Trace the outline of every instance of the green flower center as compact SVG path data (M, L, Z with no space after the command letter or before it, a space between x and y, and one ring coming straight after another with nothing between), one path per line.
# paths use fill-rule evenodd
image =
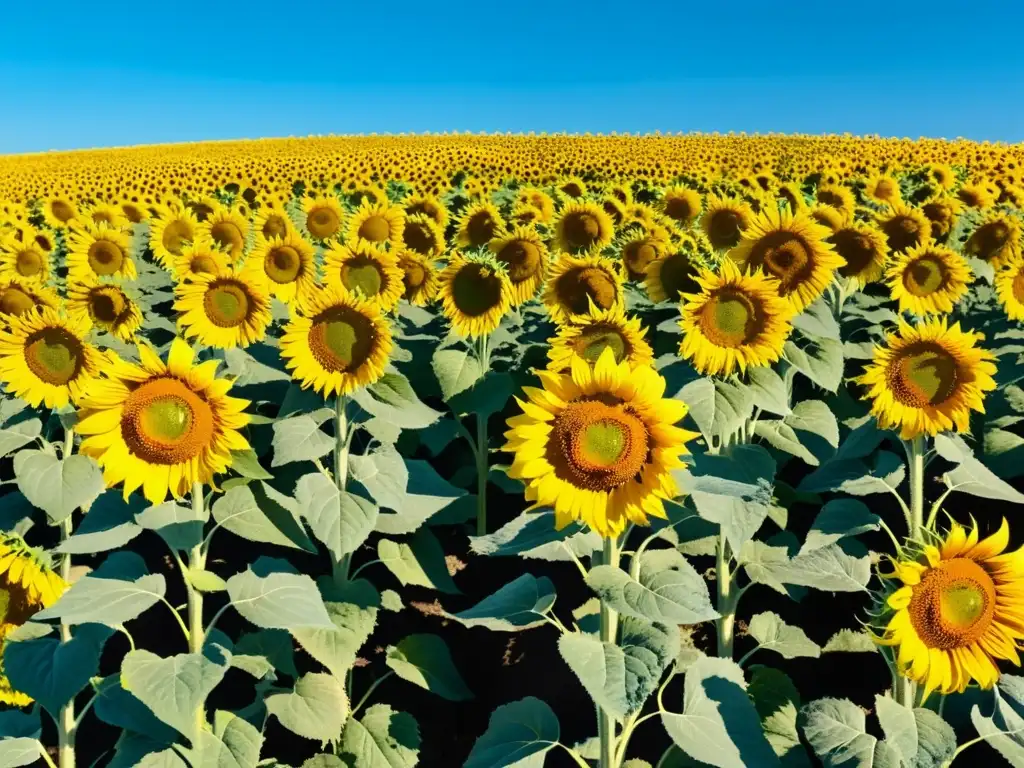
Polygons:
M228 221L221 221L214 224L211 228L211 237L217 245L223 248L227 248L232 254L236 254L240 252L244 244L244 237L238 226L232 222Z
M98 240L90 246L88 253L88 260L91 268L95 274L103 276L117 273L121 268L125 259L123 251L116 243L106 240Z
M603 324L595 324L583 330L575 342L574 347L575 353L592 364L596 363L605 349L611 349L617 363L622 362L627 356L629 352L628 343L617 329Z
M940 609L943 619L950 624L960 629L965 629L973 625L984 612L986 605L986 597L980 586L970 581L963 581L954 583L942 590L940 601Z
M37 303L33 297L21 289L13 286L9 286L0 292L0 314L5 314L20 315L36 307Z
M341 279L344 286L354 292L359 292L365 297L372 297L382 293L385 282L385 276L379 264L368 256L359 255L345 263L341 269Z
M174 396L165 396L152 401L142 409L139 418L144 432L150 437L163 442L177 442L189 432L192 422L192 412L188 404L181 398Z
M211 323L222 328L231 328L239 325L247 319L250 309L250 296L243 286L234 282L221 282L211 284L204 297L204 306L206 314Z
M312 323L308 336L310 350L317 362L327 371L344 373L358 369L369 359L377 344L377 333L372 321L354 309L347 307L334 307L320 314Z
M338 230L340 226L340 220L336 212L328 208L316 208L310 212L307 218L307 228L312 236L318 239L324 240L333 236Z
M628 438L620 423L613 421L599 421L586 426L581 434L580 447L582 457L588 462L598 467L610 468L618 462L627 446Z
M16 259L16 271L22 276L28 278L34 277L43 271L43 257L35 250L29 248L18 252Z
M390 226L386 218L380 215L375 214L368 217L360 226L358 232L360 237L371 242L377 243L386 241L390 235Z
M941 289L944 285L947 277L947 270L942 261L933 255L925 255L913 262L904 273L903 283L907 291L913 295L921 297L930 295Z
M175 255L180 255L184 246L184 243L192 240L194 236L191 225L188 221L179 219L172 221L164 228L161 239L162 244L167 251Z
M731 290L723 290L711 296L700 310L699 325L705 337L716 346L734 348L749 343L758 333L761 322L761 313L750 296Z
M27 366L39 379L51 385L64 386L75 377L79 370L82 362L83 350L81 342L69 332L62 328L47 328L31 334L26 341L25 356Z
M939 405L949 399L957 390L959 375L958 361L943 348L931 342L924 342L907 347L890 365L889 380L890 388L896 400L905 406L919 408Z

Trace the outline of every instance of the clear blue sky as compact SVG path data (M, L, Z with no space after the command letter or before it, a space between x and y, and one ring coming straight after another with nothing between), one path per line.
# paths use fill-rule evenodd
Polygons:
M0 52L0 153L179 141L336 133L424 131L728 131L841 132L1024 141L1024 10L1009 0L845 2L690 0L447 0L328 2L210 0L206 2L21 0L4 3Z

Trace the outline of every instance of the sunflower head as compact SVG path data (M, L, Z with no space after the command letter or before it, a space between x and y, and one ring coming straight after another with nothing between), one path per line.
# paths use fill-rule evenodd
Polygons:
M488 202L477 202L468 206L459 217L456 223L457 228L456 241L459 246L465 248L486 246L490 241L504 233L506 229L506 225L498 209L492 204Z
M175 310L179 313L178 324L186 338L196 338L204 345L219 348L245 347L263 338L272 319L269 296L265 284L252 278L250 274L233 270L224 270L214 274L200 274L185 282L180 282L175 289Z
M899 182L896 178L888 174L882 173L871 177L866 181L864 193L867 198L877 203L891 205L902 201Z
M48 288L14 278L0 278L0 316L7 315L20 315L37 309L48 308L56 311L60 305L60 297Z
M406 217L403 235L403 239L405 247L423 255L435 257L440 256L445 247L444 232L440 225L432 218L424 214L416 214Z
M855 206L855 199L853 193L849 188L835 184L825 184L818 187L815 191L815 199L817 203L829 206L837 210L846 218L852 216Z
M933 239L939 239L949 234L956 222L957 217L964 207L957 198L949 196L940 196L923 204L920 208L931 224L931 235Z
M807 207L802 190L799 185L793 182L786 182L779 187L776 194L778 199L788 205L790 210L795 213Z
M754 215L750 205L740 198L710 194L707 199L704 212L701 218L701 225L708 240L715 250L723 250L731 248L738 244Z
M1024 640L1024 610L1019 595L1024 575L1024 550L1006 552L1010 533L1005 518L997 532L982 539L976 526L966 528L954 522L948 533L905 553L886 577L896 585L886 593L883 614L887 619L883 634L875 639L879 644L896 648L897 663L902 674L924 686L924 700L935 690L944 694L964 692L972 680L985 690L994 686L999 676L998 661L1007 661L1020 666L1018 650Z
M535 208L539 211L539 220L546 223L551 221L555 213L555 202L551 195L544 191L535 187L523 187L518 192L516 200L519 205L528 206Z
M135 200L129 199L122 199L118 206L126 220L132 224L140 223L147 220L150 215L149 211L145 207Z
M614 261L596 255L578 256L563 253L558 256L551 269L543 299L551 317L556 323L571 322L591 311L592 306L600 310L608 310L623 303L623 279Z
M275 238L285 238L290 232L294 231L294 227L283 206L272 206L268 205L261 208L253 223L253 228L259 240L269 240Z
M578 357L571 362L569 373L539 372L543 389L526 388L524 400L516 399L524 412L509 419L505 450L515 454L508 476L525 481L525 497L535 507L552 506L559 529L577 519L605 537L618 537L629 522L646 526L649 516L665 517L664 501L680 494L670 471L682 465L682 457L693 434L674 426L687 412L683 402L664 398L665 380L647 365L632 369L627 361L616 364L613 348L606 347L593 367Z
M996 274L995 285L997 294L1009 319L1019 321L1024 321L1024 262L1015 262Z
M228 254L232 264L236 263L241 259L247 240L249 229L249 221L233 207L219 205L207 214L198 228L198 236L211 242L218 248Z
M931 241L931 224L923 212L918 208L908 206L901 204L894 204L885 212L878 215L877 222L879 227L885 235L890 251L894 254L914 248Z
M575 200L584 197L587 193L587 186L585 182L578 177L568 177L559 181L556 185L557 190L566 197Z
M888 256L888 246L884 235L878 228L865 224L849 224L833 232L826 240L846 263L838 269L839 274L850 282L851 286L861 287L878 280L882 277Z
M942 163L931 163L928 167L928 173L929 179L941 188L948 191L954 187L956 183L956 176L954 171L949 165Z
M151 220L150 237L150 244L154 255L164 268L170 268L177 257L181 255L187 245L196 240L199 229L199 223L194 214L188 209L176 206L162 206Z
M428 195L409 195L401 202L407 217L423 215L431 219L443 230L447 226L449 215L445 206L438 198Z
M119 206L101 202L90 205L83 205L75 222L69 222L69 226L75 226L77 220L87 224L96 225L105 224L111 228L120 229L128 227L130 223Z
M993 377L995 371L994 356L976 345L983 335L962 331L958 323L950 326L945 316L922 321L912 327L901 320L897 332L889 334L885 345L876 347L873 360L857 380L867 388L866 397L872 401L871 411L883 429L898 429L902 439L907 440L926 434L933 435L946 430L968 431L971 410L982 411L984 393L995 388Z
M47 224L54 229L61 229L66 227L68 223L78 217L78 208L70 198L63 196L56 196L48 199L42 203L42 213Z
M612 350L616 364L626 361L633 368L651 364L653 360L653 350L644 338L647 329L641 325L639 318L628 318L620 305L607 310L591 310L576 323L561 325L548 350L549 370L557 372L569 371L573 359L579 358L594 365L606 348Z
M354 244L344 245L332 242L325 255L324 267L327 284L335 285L380 306L385 311L389 311L397 305L404 292L402 276L395 253L367 245L359 246Z
M987 185L980 183L969 183L960 188L956 193L956 197L965 207L975 209L981 210L989 208L994 205L997 196Z
M348 240L357 247L392 248L402 248L403 238L405 226L405 212L399 207L389 205L386 200L380 203L373 203L365 200L351 216L348 226Z
M274 297L288 305L293 305L300 300L302 295L314 289L317 279L314 248L293 229L289 229L283 237L261 238L261 243L248 257L243 272L263 282Z
M641 231L632 231L627 234L620 244L622 262L628 276L632 280L644 280L649 266L654 261L667 255L672 249L668 234L663 229L660 236Z
M111 334L123 341L131 341L142 324L143 318L138 306L117 283L101 281L93 277L87 277L69 286L66 305L69 316L74 319L84 321L83 325L94 327Z
M963 247L964 253L979 259L997 269L1020 261L1022 254L1022 228L1020 220L1014 215L1009 213L995 213L988 216L975 228Z
M549 259L547 249L542 239L532 228L518 227L508 234L494 239L489 244L489 249L498 263L502 265L512 285L513 291L513 305L519 306L533 297L544 280Z
M493 332L512 305L514 290L513 285L503 265L492 256L465 256L454 253L452 259L440 275L440 288L439 295L442 301L442 311L452 324L453 329L459 334L466 337L476 337Z
M397 253L398 265L402 272L402 277L404 288L403 298L412 304L418 306L424 306L434 299L438 292L440 285L436 266L432 259L409 249L405 249Z
M230 269L231 265L230 259L227 253L214 246L211 241L203 239L184 246L181 253L174 259L172 272L179 282L189 280L199 274L213 274Z
M311 239L317 242L328 242L339 236L342 232L344 217L344 212L340 202L334 196L307 197L302 200L300 214L301 230L308 234Z
M50 266L49 251L43 248L32 235L32 229L17 230L7 235L0 233L0 278L16 279L25 282L42 285L48 281L50 274Z
M572 254L597 252L612 242L614 234L614 227L611 218L601 205L573 200L564 206L555 222L555 243L560 250Z
M955 304L966 294L969 284L973 279L970 269L963 257L951 249L934 245L922 245L899 254L886 274L892 298L899 302L900 311L908 311L918 316L952 313Z
M847 221L847 217L839 210L827 204L816 203L805 209L806 214L816 223L832 231L837 231L846 225Z

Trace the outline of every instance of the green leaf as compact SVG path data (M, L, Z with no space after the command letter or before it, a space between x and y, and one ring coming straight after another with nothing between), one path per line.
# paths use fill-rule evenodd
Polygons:
M766 412L784 416L790 413L789 396L785 382L777 372L768 366L760 366L747 369L747 376L754 405Z
M217 711L214 717L213 732L204 730L199 733L198 749L184 750L193 768L256 768L263 743L263 735L254 726L232 713L224 711Z
M871 576L870 557L866 554L851 554L844 550L842 544L832 544L790 558L784 548L772 547L760 542L749 542L741 553L740 559L752 581L772 586L779 591L786 592L779 585L795 585L809 587L825 591L841 591L845 592L864 591Z
M18 423L0 431L0 457L5 457L15 451L31 443L40 437L43 425L41 419L30 419Z
M252 567L227 579L227 590L232 604L244 618L259 627L284 629L333 627L314 581L308 576L283 571L277 568L274 561L261 557Z
M545 623L544 614L551 609L555 601L556 593L553 583L546 577L537 578L529 574L523 574L515 580L506 585L474 606L458 613L446 615L467 627L482 626L495 631L514 631L535 627Z
M426 634L415 634L406 637L395 646L389 646L386 661L387 665L400 677L451 701L465 701L473 698L473 694L466 685L455 666L448 648L443 639L436 635Z
M502 411L511 396L515 388L512 377L507 373L490 370L486 372L482 377L469 387L450 397L449 404L453 411L458 414L471 413L478 417L482 416L486 418L492 414Z
M802 707L800 718L804 735L826 768L900 768L901 762L897 753L889 745L866 732L866 719L864 711L848 700L824 698Z
M315 552L316 548L304 532L295 512L287 505L287 497L283 497L264 483L253 483L248 485L231 488L211 506L214 520L225 529L247 540Z
M125 503L120 490L108 490L99 496L93 503L72 536L60 543L56 550L60 553L77 554L92 554L117 549L125 545L141 533L142 529L135 521L135 514L143 509L147 503L143 497L135 494Z
M971 711L971 720L980 736L1013 766L1024 764L1024 715L1024 678L1014 675L1003 674L992 693L993 704L990 715L983 715L980 705L975 704Z
M825 504L814 521L801 549L801 554L825 547L835 543L844 538L880 529L880 520L878 516L870 512L864 503L853 499L834 499Z
M803 444L794 429L783 420L759 420L755 425L754 434L776 449L796 456L811 466L817 466L819 462L818 458Z
M619 643L603 642L592 635L577 633L563 634L559 639L559 652L593 700L601 707L620 719L640 709L657 687L662 674L679 652L679 632L677 627L626 617L622 622Z
M807 307L792 320L793 327L809 338L820 338L836 340L840 340L840 328L830 306L822 296Z
M395 612L401 611L404 607L401 596L395 590L385 590L381 592L381 607L388 611Z
M802 657L819 658L822 649L809 638L801 628L786 624L777 614L770 612L762 612L750 618L748 632L758 643L760 649L775 651L787 659Z
M118 728L124 729L125 734L140 734L159 744L172 743L176 738L176 732L170 727L159 719L135 696L123 688L119 673L103 679L98 685L93 711L101 721Z
M349 460L353 478L361 483L381 506L396 511L392 513L383 512L377 517L375 528L378 532L395 535L411 533L459 498L465 496L465 491L452 485L438 475L427 461L405 459L391 445L366 456L354 456Z
M876 454L874 467L870 468L865 462L858 459L843 459L841 450L836 459L826 463L803 479L798 486L797 490L804 493L819 493L827 491L839 491L853 495L866 495L874 493L887 493L899 486L906 474L904 462L896 455L887 451L880 451Z
M326 753L320 754L308 759L302 764L301 768L348 768L348 765L339 757L335 755Z
M711 605L706 582L686 560L683 556L674 550L665 549L648 552L642 557L639 581L620 569L604 565L594 567L588 572L587 583L609 606L623 615L668 624L695 624L717 618L718 614Z
M224 579L218 575L208 570L190 568L186 571L185 575L190 584L199 591L205 593L214 593L227 590L227 585Z
M444 553L436 538L426 527L419 529L408 542L398 542L388 539L379 539L377 549L378 557L382 562L403 585L414 585L427 587L449 594L460 594L447 569Z
M470 537L470 549L477 554L491 556L518 556L551 560L570 560L571 556L563 549L563 544L570 545L577 557L588 557L602 546L600 535L586 529L581 524L574 522L560 530L555 528L555 518L553 510L546 508L535 512L524 512L491 534Z
M477 740L462 768L543 768L546 753L559 744L560 728L556 715L544 701L534 697L529 697L500 706L491 714L487 729Z
M15 455L13 465L19 489L32 505L46 512L51 524L58 524L79 508L87 510L105 488L102 471L94 459L77 453L60 460L46 451L23 450Z
M34 764L38 761L45 750L41 743L35 738L18 737L0 739L0 768L17 768Z
M293 629L292 634L301 647L311 656L341 679L352 668L359 650L375 629L380 598L375 588L367 580L360 579L340 585L330 585L330 591L325 590L329 597L324 604L333 625L328 629Z
M824 402L820 400L804 400L794 406L792 414L786 417L785 422L795 430L802 431L819 437L835 450L839 447L839 429L836 417L831 408Z
M823 648L823 652L867 652L871 653L878 652L878 646L867 632L842 629L830 638Z
M334 439L322 431L318 422L312 416L303 414L275 422L273 426L274 437L272 443L275 454L270 466L278 467L291 462L316 460L333 450L335 443Z
M135 516L136 523L143 528L158 533L173 550L189 551L203 541L203 525L209 518L209 513L205 510L197 517L192 507L179 505L172 501L149 507Z
M1024 494L997 476L974 456L973 452L961 436L940 434L935 437L934 444L936 452L944 459L956 464L955 468L944 474L943 478L947 486L961 492L983 498L1020 503L1024 503Z
M36 738L40 736L42 728L39 709L28 712L15 709L0 710L0 738L23 737Z
M439 383L443 397L447 401L459 393L474 385L481 377L483 373L479 361L467 352L462 350L446 349L439 349L432 357L432 367Z
M273 475L265 470L259 463L259 458L252 449L246 449L244 450L236 450L231 452L231 469L244 478L259 480L268 480L273 479Z
M405 376L392 372L387 372L376 382L366 387L355 390L350 396L363 410L372 415L386 420L404 429L422 429L434 423L442 414L423 404Z
M747 768L754 766L769 768L781 765L762 730L759 716L746 691L747 686L741 668L732 660L704 657L695 661L685 673L682 714L661 710L661 719L672 740L690 757L717 768Z
M274 669L287 676L297 679L298 673L295 665L293 647L290 635L286 631L277 629L263 629L243 634L235 645L232 660L233 664L241 656L264 657Z
M810 768L810 762L800 739L797 724L800 701L799 693L790 678L782 672L770 667L756 666L752 669L748 692L760 718L765 737L786 768Z
M842 380L843 370L843 345L835 339L818 338L811 340L803 349L793 341L787 341L784 348L784 358L792 364L796 369L817 385L831 392L836 392Z
M421 740L417 723L411 715L403 712L395 712L387 704L377 704L368 708L359 720L352 718L346 724L339 750L340 754L350 759L344 764L352 768L414 768L418 763Z
M99 623L115 629L140 615L159 601L166 592L165 578L159 574L142 575L132 580L105 577L105 572L98 570L76 581L52 606L36 614L34 618L40 620L60 619L64 623L75 625L80 624ZM107 560L111 560L126 553L116 553Z
M266 698L266 706L269 713L277 718L283 726L299 736L323 743L340 739L343 725L349 714L349 704L343 683L333 675L321 673L310 673L298 678L292 692L272 694Z
M296 485L295 498L302 515L307 521L314 534L327 548L337 560L341 560L343 556L355 552L365 541L373 530L377 517L377 507L366 499L351 493L340 491L332 480L318 472L301 476Z
M381 506L400 510L406 494L409 478L403 458L394 446L386 445L371 453L363 455L353 455L349 457L350 478L363 485L372 498Z
M146 650L132 650L124 658L121 668L121 681L125 689L141 701L159 719L195 743L197 722L196 713L216 686L221 682L228 667L228 655L212 646L204 653L192 653L163 658Z
M690 382L681 389L677 397L689 406L689 415L706 438L721 437L733 434L753 414L754 396L749 386L737 385L725 381L703 378Z
M13 688L30 696L37 701L56 719L61 708L87 686L91 678L98 675L100 658L103 647L112 630L97 624L87 624L76 628L69 642L62 643L60 638L52 635L50 626L28 622L6 636L3 647L3 669Z

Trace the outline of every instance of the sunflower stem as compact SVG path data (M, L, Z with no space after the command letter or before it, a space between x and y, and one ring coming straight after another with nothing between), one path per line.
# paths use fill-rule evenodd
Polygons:
M924 478L925 458L927 446L924 436L917 436L906 443L909 471L910 502L908 510L908 539L921 541L925 528L924 491ZM914 708L916 702L917 686L911 679L900 674L898 678L895 694L898 701L908 708Z
M600 745L600 768L617 768L616 731L615 716L598 706L598 730ZM602 599L600 607L600 640L604 643L616 644L617 634L618 614ZM615 568L619 567L620 553L618 537L604 539L601 564Z
M76 763L75 748L76 725L75 704L73 696L70 701L61 708L57 721L58 741L58 762L59 768L75 768ZM66 584L70 581L72 563L70 554L63 554L60 564L60 575ZM69 514L60 524L61 540L66 541L72 536L72 518ZM61 643L68 643L72 638L70 625L61 622L60 629ZM73 430L68 430L65 447L65 458L71 449L66 446L73 445Z
M344 493L346 489L349 463L349 450L351 442L351 430L347 415L347 396L339 395L336 399L335 410L334 482L339 492ZM351 554L342 555L340 560L332 562L334 581L339 584L348 581L351 562Z
M205 641L205 634L203 622L203 593L193 586L186 573L185 578L187 597L188 637L189 653L194 654L202 653ZM204 514L204 496L202 483L196 481L192 487L191 496L193 519L202 519ZM205 566L205 557L201 543L190 550L188 562L188 570L202 570ZM201 702L195 713L197 733L206 727L205 702Z
M732 659L733 653L735 618L735 599L732 593L732 585L731 558L728 541L725 534L721 531L716 552L716 572L717 606L720 617L717 621L717 657Z
M486 412L481 411L476 414L476 432L475 451L477 482L477 536L487 535L487 491L489 470L488 465L488 421ZM490 359L489 336L485 334L479 337L478 356L480 367L480 380L485 377L489 369Z

